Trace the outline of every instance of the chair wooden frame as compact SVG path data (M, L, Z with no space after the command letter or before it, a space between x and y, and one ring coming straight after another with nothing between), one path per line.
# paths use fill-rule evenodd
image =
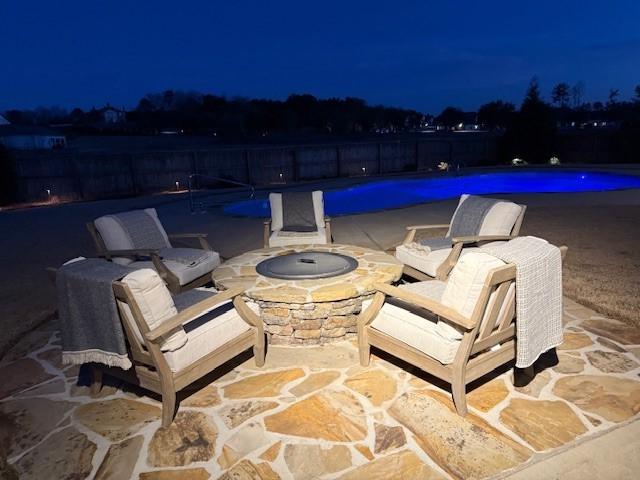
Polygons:
M271 234L271 229L272 219L265 219L263 222L263 242L264 248L270 248L269 241ZM324 225L326 236L326 243L328 244L332 243L331 225L331 221L330 217L326 216L324 218Z
M114 257L125 257L137 260L147 257L151 259L157 272L165 282L172 293L176 294L211 283L211 271L182 286L179 279L163 262L156 249L111 250L108 250L98 230L93 222L88 222L86 226L93 241L96 249L97 255L110 261ZM203 233L185 233L181 234L172 234L168 235L169 240L192 239L197 239L202 250L213 251L212 247L207 240L207 234Z
M439 280L445 280L457 262L464 247L472 245L481 245L487 242L503 240L510 240L518 236L522 225L527 207L519 204L521 211L515 222L510 235L495 235L456 237L452 238L452 249L449 255L437 269L435 278ZM429 225L413 225L405 227L407 232L401 244L406 245L414 241L417 231L422 230L432 230L449 229L451 224L433 224ZM433 277L415 268L405 264L402 272L406 275L419 281L424 281L433 279Z
M129 370L93 364L91 393L96 394L100 391L103 373L128 381L161 395L162 399L162 427L170 426L176 413L176 393L249 348L253 348L255 362L258 367L265 365L265 338L263 322L247 305L242 298L243 288L237 287L221 292L184 310L154 329L150 330L128 286L121 282L114 282L113 287L116 298L129 306L134 320L145 341L141 343L126 321L121 320L127 339L133 367ZM227 300L232 300L238 314L251 328L243 333L177 372L172 372L160 347L162 336L179 326L183 325ZM123 306L119 303L120 316L124 318Z
M451 384L452 395L455 407L459 415L464 416L468 411L466 399L466 385L516 358L516 310L515 295L503 306L511 284L515 283L516 275L516 267L512 263L489 271L470 319L466 318L454 310L432 299L390 285L378 283L374 285L376 292L369 307L360 314L357 319L359 355L361 365L368 366L370 361L370 347L375 346ZM387 334L375 329L370 325L382 308L387 296L401 300L464 330L458 350L452 363L445 365L423 352L402 342ZM560 248L563 261L568 250L565 245ZM533 376L533 368L529 367L526 371L526 375ZM495 301L489 303L492 292L496 292ZM481 324L486 313L486 322Z
M377 291L370 306L358 316L358 345L361 365L368 366L370 359L370 347L375 346L451 384L453 401L458 414L463 416L467 414L466 391L467 384L515 358L515 300L510 301L500 316L500 307L504 301L511 283L515 282L516 269L514 264L492 270L488 275L475 308L470 318L466 318L454 310L435 301L408 291L384 284L375 284ZM446 366L423 352L369 326L382 308L387 295L439 316L440 319L465 330L453 362ZM497 291L497 297L492 307L485 325L480 329L481 322L493 291ZM497 350L490 349L499 344Z

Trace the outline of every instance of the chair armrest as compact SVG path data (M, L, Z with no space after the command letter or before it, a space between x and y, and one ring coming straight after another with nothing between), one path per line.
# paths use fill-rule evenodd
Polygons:
M271 226L272 220L270 219L265 219L263 222L264 229L263 232L263 244L264 248L268 248L269 246L269 239L271 231Z
M362 311L358 317L357 321L358 325L358 330L365 327L372 322L379 312L384 304L385 296L382 292L375 292L372 302L366 309Z
M158 253L159 249L131 249L127 250L110 250L97 254L97 256L102 257L113 257L142 256L149 256Z
M332 242L331 221L331 218L327 216L324 217L324 218L326 234L326 240L327 244L333 243Z
M162 324L145 334L145 338L152 342L157 343L161 337L178 327L183 325L196 318L205 312L212 309L217 305L233 298L243 293L244 287L235 287L219 293L211 297L201 301L187 308Z
M236 310L243 321L253 327L257 328L259 332L263 332L264 326L262 319L252 310L249 307L239 294L234 298L233 303Z
M467 330L472 330L476 325L472 320L463 316L454 310L440 303L426 297L421 296L411 292L405 291L393 286L381 283L374 284L375 289L389 296L399 299L416 306L427 310L443 318L448 322L459 326Z
M449 228L451 224L429 224L425 225L416 225L406 226L405 228L407 231L412 230L436 229L440 229Z
M434 224L430 225L413 225L405 227L407 232L403 240L402 244L408 244L414 241L415 235L418 230L434 229L442 229L449 228L450 224Z
M172 238L180 239L178 238L205 238L209 235L205 233L182 233L178 234L170 234L167 236L171 239Z
M212 249L210 245L207 240L207 234L203 233L183 233L179 234L172 234L168 235L168 239L182 239L197 238L200 244L201 249L211 251Z
M507 241L516 238L515 236L507 235L477 235L479 236L474 236L452 237L452 244L461 243L466 244L471 243L475 243L491 241L498 241L503 240Z

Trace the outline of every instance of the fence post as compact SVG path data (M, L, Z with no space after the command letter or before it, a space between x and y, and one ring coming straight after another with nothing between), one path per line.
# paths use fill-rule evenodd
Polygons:
M336 147L336 158L337 162L336 171L336 177L339 178L341 177L341 154L340 147L338 144Z
M129 173L131 180L131 186L134 195L138 195L138 188L135 170L134 163L135 159L134 158L134 154L129 154Z
M297 150L294 148L291 152L292 166L293 173L292 171L293 182L295 183L299 181L299 176L297 158Z
M378 174L382 174L382 146L380 142L378 142L377 147L377 156L378 170Z
M415 157L415 171L418 172L419 170L419 142L418 139L415 143L415 151L414 149Z
M246 168L246 171L247 183L251 185L252 181L250 165L248 150L246 147L243 151L244 160Z

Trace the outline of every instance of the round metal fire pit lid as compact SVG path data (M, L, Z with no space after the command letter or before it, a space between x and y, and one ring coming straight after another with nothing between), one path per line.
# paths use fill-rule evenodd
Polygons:
M358 261L351 257L341 254L326 252L309 251L294 253L273 257L260 262L256 267L257 273L267 277L291 280L304 279L316 279L332 277L348 273L356 269L358 265Z

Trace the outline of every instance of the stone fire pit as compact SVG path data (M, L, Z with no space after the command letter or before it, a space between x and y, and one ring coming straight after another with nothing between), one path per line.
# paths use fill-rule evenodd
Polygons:
M348 245L331 244L268 248L252 251L229 260L216 269L212 275L216 287L225 289L240 285L246 288L246 298L258 305L271 344L301 345L324 343L356 335L356 316L360 313L363 301L373 294L373 284L377 282L390 283L398 280L402 273L402 264L392 256L376 250ZM329 252L357 260L357 267L350 272L326 278L287 279L269 277L259 274L256 270L257 265L268 259L300 252ZM310 255L306 254L300 258L307 260Z

